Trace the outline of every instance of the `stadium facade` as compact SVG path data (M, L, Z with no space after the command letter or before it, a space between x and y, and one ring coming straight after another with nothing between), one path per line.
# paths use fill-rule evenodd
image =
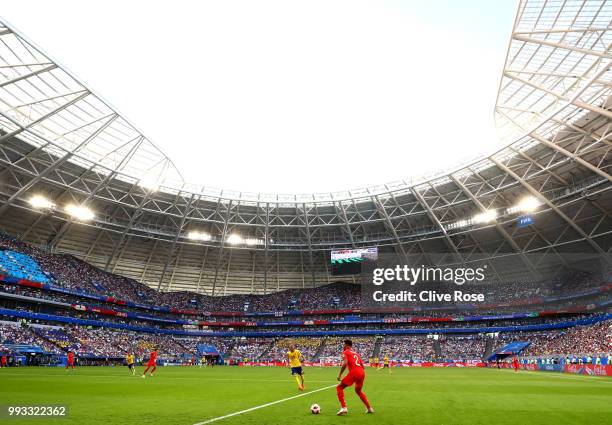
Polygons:
M612 7L607 1L520 1L502 74L494 114L505 147L482 156L443 173L342 192L285 195L235 192L185 182L170 158L122 114L9 24L0 20L0 226L3 231L51 252L72 254L107 271L133 278L163 291L188 290L206 294L261 293L320 285L344 278L330 276L329 251L333 249L377 246L380 251L401 255L444 253L446 262L469 261L476 254L499 256L540 252L566 253L570 252L605 253L612 249L612 170L610 166L612 142ZM441 121L461 105L461 99L446 100L437 112ZM453 135L432 131L431 140L411 142L435 143L436 139ZM521 227L517 221L528 212L532 223ZM409 160L398 174L409 174Z

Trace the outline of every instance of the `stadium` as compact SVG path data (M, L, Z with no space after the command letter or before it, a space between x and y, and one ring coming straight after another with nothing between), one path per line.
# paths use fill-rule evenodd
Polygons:
M339 192L287 194L240 192L188 182L167 152L59 62L5 20L0 19L0 404L0 418L8 423L138 423L199 424L362 423L477 424L609 423L612 419L612 109L612 2L602 0L521 0L517 6L492 118L503 142L500 148L443 172L381 184ZM385 285L368 287L369 272L398 264L442 271L429 281L389 292L380 304ZM341 387L336 380L343 361L353 370L342 350L358 353L366 376L362 386L345 385L348 414L337 417ZM462 285L471 270L485 271L477 282ZM361 396L366 393L374 412L365 415ZM290 354L298 349L298 374ZM416 302L406 301L414 289Z

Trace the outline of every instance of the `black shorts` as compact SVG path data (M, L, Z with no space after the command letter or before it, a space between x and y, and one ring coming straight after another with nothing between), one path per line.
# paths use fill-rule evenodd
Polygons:
M302 375L303 373L302 367L301 366L299 367L291 367L291 374L294 375Z
M131 369L132 368L134 367L134 363L129 363L131 364L127 364L127 367Z
M385 363L383 367L385 368L389 368L391 366L387 363Z

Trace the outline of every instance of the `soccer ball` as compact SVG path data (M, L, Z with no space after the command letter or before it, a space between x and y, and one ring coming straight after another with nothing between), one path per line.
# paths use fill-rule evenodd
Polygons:
M315 403L316 404L312 404L310 409L312 414L316 414L315 415L320 413L321 409L319 405Z

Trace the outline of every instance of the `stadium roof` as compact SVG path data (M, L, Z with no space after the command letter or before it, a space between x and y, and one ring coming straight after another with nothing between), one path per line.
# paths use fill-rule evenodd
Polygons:
M229 191L185 181L171 159L137 127L115 109L102 97L83 84L80 80L7 23L3 23L1 52L4 81L2 91L4 127L10 131L19 131L21 138L51 153L59 155L70 154L68 161L94 168L97 172L130 182L139 181L144 185L172 192L178 190L222 198L272 202L339 200L365 195L383 194L389 191L403 189L438 176L434 175L375 186L332 193L298 194L272 194ZM496 109L496 119L506 143L515 142L527 129L539 125L545 115L555 113L567 97L579 92L582 99L594 100L598 87L585 88L597 60L606 58L592 54L585 56L580 49L586 48L591 52L604 51L610 36L608 31L597 32L608 27L610 16L604 2L533 2L521 4L506 63ZM558 86L565 83L567 89L542 95L545 88ZM578 50L565 51L562 46L575 46ZM534 83L544 82L534 90ZM552 128L545 130L542 134L556 130Z
M83 256L112 271L121 263L128 240L155 240L152 250L124 265L126 274L134 264L145 264L142 278L146 280L147 268L162 247L159 287L171 287L183 250L196 246L216 248L212 279L215 286L227 266L226 287L234 248L263 252L264 282L273 263L279 274L284 260L270 258L273 252L299 256L286 261L304 283L304 273L314 281L325 260L321 253L334 247L387 246L396 252L446 251L463 257L473 252L524 252L568 246L574 243L599 253L610 249L610 187L612 58L612 5L605 1L520 1L501 80L494 115L506 147L441 175L340 192L286 195L230 192L186 183L172 161L133 124L27 39L5 23L0 23L0 159L4 169L0 171L0 212L7 230L35 243ZM72 226L80 220L67 210L40 211L29 202L32 195L43 193L58 203L68 201L94 209L95 218L84 225ZM536 225L522 230L513 225L526 197L541 218ZM249 277L256 268L255 256L240 263L241 273ZM187 237L190 231L206 234L198 240Z

